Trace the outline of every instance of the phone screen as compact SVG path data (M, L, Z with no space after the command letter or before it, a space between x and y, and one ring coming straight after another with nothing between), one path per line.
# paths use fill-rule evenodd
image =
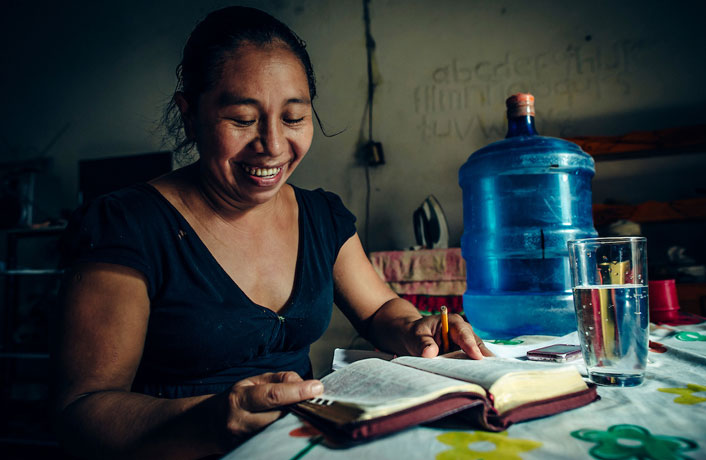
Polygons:
M575 352L580 350L580 346L576 345L557 344L553 345L531 351L535 352L563 354Z
M533 350L527 352L527 358L531 360L553 361L562 362L571 361L579 358L581 353L581 349L579 345L556 344Z

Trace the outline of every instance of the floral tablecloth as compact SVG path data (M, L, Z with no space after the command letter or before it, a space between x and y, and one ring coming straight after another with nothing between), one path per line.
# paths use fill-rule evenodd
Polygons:
M612 459L706 459L706 323L681 326L652 326L650 336L651 344L645 383L635 388L598 387L600 400L584 407L545 418L519 423L500 433L491 433L472 429L444 428L438 425L412 428L378 440L348 448L329 447L319 434L290 413L227 455L225 459L311 460L322 459L422 459L426 460L477 459Z

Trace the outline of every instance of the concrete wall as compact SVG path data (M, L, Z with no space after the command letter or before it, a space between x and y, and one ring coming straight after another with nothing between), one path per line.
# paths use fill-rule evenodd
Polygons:
M542 134L555 136L606 135L704 122L706 37L702 30L704 2L612 1L536 1L372 0L370 6L372 32L378 46L374 55L377 90L374 106L374 137L383 144L387 164L370 170L371 193L368 250L399 249L414 245L411 214L427 195L435 194L448 217L452 244L458 246L462 229L461 192L457 184L457 170L471 152L505 135L504 98L515 91L532 91L537 97L537 125ZM154 124L175 86L174 69L189 30L209 11L228 3L219 1L90 2L84 0L62 5L57 2L11 2L0 19L4 62L0 85L3 91L0 161L37 156L64 127L68 128L46 154L54 161L37 186L37 220L76 205L78 159L148 152L163 148ZM358 147L368 138L365 103L367 88L362 1L274 1L251 2L283 19L307 41L318 76L320 97L315 104L328 132L345 131L328 139L318 132L308 158L292 178L303 187L323 187L339 193L359 219L359 232L365 237L366 176ZM613 199L635 202L647 199L670 199L695 193L695 171L706 165L703 154L650 161L599 164L594 186L594 201ZM632 177L663 175L665 168L670 172L656 189L644 187Z
M504 98L517 91L532 91L537 99L537 125L540 133L553 136L608 135L706 122L706 36L703 32L704 1L560 1L371 0L371 27L377 46L373 59L377 89L374 106L374 137L383 144L387 164L369 170L370 186L369 235L365 234L367 184L359 147L367 140L366 98L367 84L362 0L302 1L274 0L242 3L256 5L285 21L307 41L319 81L319 98L314 102L328 132L344 131L335 137L324 137L318 129L309 156L294 174L292 182L304 187L323 187L338 193L359 219L359 229L369 250L400 249L415 245L411 214L427 195L434 194L441 202L449 222L451 245L459 245L462 228L461 191L457 184L457 170L473 151L505 135ZM93 1L43 2L9 2L0 16L0 44L2 48L0 162L35 157L42 154L53 159L53 166L37 178L36 220L54 217L76 205L78 159L143 153L163 149L160 134L154 130L163 104L170 99L175 83L174 70L189 31L207 12L230 2L218 1L149 1L97 2ZM599 163L594 184L594 201L615 200L630 202L682 198L704 193L703 183L706 155L694 154L639 161ZM45 152L41 153L62 130L64 134Z

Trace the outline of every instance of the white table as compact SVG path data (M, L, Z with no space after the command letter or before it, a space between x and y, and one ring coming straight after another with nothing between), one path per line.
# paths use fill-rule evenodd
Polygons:
M472 459L603 459L706 459L706 322L695 325L652 328L650 340L663 346L650 348L645 383L635 388L597 387L601 400L581 408L552 416L516 424L503 433L492 433L459 427L420 426L377 440L347 448L332 448L292 414L285 416L227 455L225 459L312 460L318 459L431 460Z

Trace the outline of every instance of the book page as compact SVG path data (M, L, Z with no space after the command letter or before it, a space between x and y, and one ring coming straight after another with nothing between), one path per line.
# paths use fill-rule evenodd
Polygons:
M364 359L373 358L378 358L386 361L390 361L395 357L394 355L382 352L369 350L360 350L336 348L334 351L333 359L331 368L335 371L346 367L354 362Z
M490 389L494 382L504 375L511 372L544 370L567 366L567 364L521 361L509 358L487 357L481 360L463 359L451 359L443 357L427 358L404 356L392 360L396 363L453 378L476 383L486 389Z
M372 358L354 362L345 368L328 375L322 379L325 388L324 393L313 401L322 400L328 402L344 402L361 407L390 406L402 400L425 398L432 399L436 396L457 389L461 391L473 391L485 396L485 391L476 385L470 385L465 382L395 364L379 359Z
M455 359L440 357L430 359L414 357L399 357L392 362L461 380L473 382L487 389L495 398L495 408L501 413L523 404L575 392L587 388L576 367L569 364L523 361L505 358L485 358L481 360Z

